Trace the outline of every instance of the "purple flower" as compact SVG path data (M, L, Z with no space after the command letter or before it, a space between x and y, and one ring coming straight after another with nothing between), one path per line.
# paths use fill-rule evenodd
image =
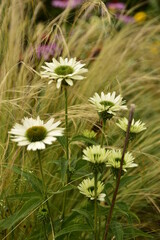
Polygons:
M131 16L123 15L119 14L118 14L117 13L116 18L125 23L131 23L135 22L134 18Z
M124 3L120 2L116 3L108 3L107 6L110 10L119 11L121 11L125 9L126 5Z
M81 4L84 0L52 0L51 5L52 3L53 8L54 7L65 9L67 7L75 8L76 7Z
M36 48L36 52L38 59L43 58L46 60L48 60L55 55L57 48L56 44L54 43L50 44L46 44L46 45L44 44L40 45Z

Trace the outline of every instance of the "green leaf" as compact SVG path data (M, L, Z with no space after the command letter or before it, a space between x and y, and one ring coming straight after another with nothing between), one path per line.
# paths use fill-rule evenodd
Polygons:
M20 210L16 212L12 215L7 218L8 219L0 220L0 230L2 230L9 229L20 221L24 218L28 216L36 207L42 203L42 199L38 198L33 198L35 199L31 199L24 204Z
M62 158L64 159L59 160L61 161L61 177L63 184L65 181L66 174L67 172L67 168L68 164L66 159Z
M78 142L76 141L88 143L93 145L97 145L97 143L92 139L86 137L82 135L76 135L78 136L74 136L70 141L70 143L73 142Z
M62 137L57 137L57 141L60 143L64 150L65 148L66 150L66 137L64 136L60 136Z
M91 172L89 171L88 170L88 162L80 158L80 159L77 160L74 165L75 165L74 168L75 170L72 176L72 180L73 179L79 178L79 176L83 176L88 174Z
M140 220L138 216L134 213L130 211L128 211L128 216L129 214L128 220L131 224L133 221L134 218L139 224L140 222Z
M124 234L127 240L128 239L132 237L132 239L136 237L145 237L145 239L154 239L154 237L149 234L144 232L139 229L132 227L125 227Z
M53 194L56 194L61 193L67 191L74 190L72 189L77 189L77 187L71 184L69 184L63 187L58 191Z
M115 190L114 189L113 185L109 182L105 184L104 189L105 194L106 192L106 198L105 196L106 201L109 206L111 205L111 202L108 196L110 195L111 191Z
M16 199L24 200L28 200L32 198L32 199L35 198L40 198L41 196L42 195L36 192L29 192L27 193L17 194L15 195L7 196L7 199L10 200L18 200Z
M87 221L93 230L94 226L92 215L86 210L84 209L72 209L72 211L76 212L85 217Z
M64 228L56 234L55 238L56 236L56 238L65 234L67 234L73 232L79 232L92 231L91 227L90 227L85 224L73 224L70 226L68 226Z
M114 235L116 240L123 240L124 233L122 227L120 223L115 221L112 221L110 226L113 233L113 235Z
M120 187L126 186L127 185L133 181L137 179L137 176L123 176L121 179L120 183Z
M65 217L63 222L59 224L62 224L60 226L62 230L64 228L71 225L71 223L74 223L76 219L77 215L77 213L76 212L72 212L66 217Z
M130 210L126 203L122 202L117 202L116 204L115 211L121 212L120 213L125 215L126 216L127 216L128 221L131 225L132 224L134 219L139 223L140 223L140 220L136 214L130 211Z
M13 165L12 170L16 173L22 175L31 185L34 190L39 193L43 192L42 191L42 181L37 177L31 173L24 171L18 167L14 166Z

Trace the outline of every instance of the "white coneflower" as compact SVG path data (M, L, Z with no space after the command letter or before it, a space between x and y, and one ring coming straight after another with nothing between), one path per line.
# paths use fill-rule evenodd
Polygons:
M134 134L139 133L143 131L146 130L145 123L141 123L143 122L140 120L136 121L133 119L131 124L130 133L136 133ZM115 124L122 129L122 130L126 132L127 131L128 123L128 119L124 117L125 118L122 118L118 120L119 122Z
M112 167L116 169L120 168L120 165L122 157L122 151L120 150L108 150L107 153L107 160L108 160L106 164L107 167ZM128 171L125 169L135 167L139 166L135 163L134 162L134 158L131 153L127 152L124 157L124 160L122 168L124 172Z
M103 119L108 119L115 115L116 115L117 112L121 110L126 110L127 108L127 106L122 104L126 103L125 102L121 96L122 95L118 95L116 98L116 92L105 94L102 91L100 96L98 93L93 94L95 95L88 100L95 106L95 107L98 112L102 118Z
M95 198L95 191L94 182L94 178L91 179L87 178L89 179L85 179L79 184L78 189L81 191L79 192L92 200L96 199ZM102 192L104 188L104 184L100 181L98 181L97 184L97 199L100 201L105 201L105 198L106 194Z
M38 116L37 119L29 118L25 117L27 118L22 119L22 124L20 124L16 123L14 127L8 132L11 134L12 140L13 141L18 143L18 146L27 146L27 150L32 150L34 151L44 149L46 144L50 145L52 142L56 141L56 137L64 135L63 134L63 128L59 128L58 126L59 126L61 122L60 121L54 122L53 118L48 121L45 124Z
M94 146L88 147L87 148L83 150L83 159L88 161L94 164L98 164L105 163L107 160L107 154L105 148L103 148L99 145Z
M86 68L82 68L86 65L84 63L83 65L80 61L76 61L76 58L70 58L72 59L65 58L64 60L61 56L59 61L58 61L54 58L53 57L52 62L45 62L46 66L42 66L42 67L44 70L45 71L41 71L42 78L43 77L51 79L49 82L49 84L53 82L53 80L56 80L57 85L57 89L61 87L61 84L66 85L72 86L75 79L76 80L83 80L85 77L81 75L85 73L88 71Z

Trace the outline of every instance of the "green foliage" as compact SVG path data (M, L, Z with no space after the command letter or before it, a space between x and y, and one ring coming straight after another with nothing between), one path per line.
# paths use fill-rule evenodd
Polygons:
M72 209L73 212L77 212L78 213L84 217L85 217L85 218L87 222L93 230L94 223L93 225L93 223L92 214L91 216L90 212L85 209Z
M42 189L42 182L38 177L33 175L33 173L26 172L19 168L15 166L14 167L13 165L12 170L16 173L23 176L28 182L29 183L30 183L32 187L36 192L41 193Z
M112 221L111 226L110 226L113 233L113 236L115 236L116 240L123 240L124 238L124 234L122 226L119 222Z
M0 230L11 229L11 227L12 227L20 221L24 219L33 213L33 212L36 208L38 206L42 203L42 199L37 197L38 198L34 198L29 200L24 204L20 210L16 212L12 215L7 218L8 219L0 220Z
M56 234L56 238L57 238L63 235L74 232L85 232L92 231L92 229L85 224L84 225L82 224L73 224L70 226L68 226L62 229L61 231Z

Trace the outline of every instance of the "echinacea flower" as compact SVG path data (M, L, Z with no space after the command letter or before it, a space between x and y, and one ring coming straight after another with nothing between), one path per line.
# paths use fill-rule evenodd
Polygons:
M145 123L141 123L143 122L140 120L136 121L133 119L131 123L130 132L131 133L136 133L134 134L139 133L143 131L146 130ZM119 127L125 132L127 131L128 123L128 119L124 117L125 118L122 118L118 120L119 122L115 124Z
M99 145L95 145L97 146L93 146L87 147L87 148L83 150L83 157L82 157L83 159L88 161L94 164L98 164L105 163L107 160L107 154L105 148L103 148Z
M64 9L68 7L73 8L77 7L78 5L83 4L81 3L85 0L52 0L52 3L51 3L53 7L61 8Z
M122 157L122 151L120 150L108 150L107 153L107 161L106 165L107 167L111 167L115 169L119 169L120 167L120 165ZM139 166L135 163L134 162L134 158L130 152L127 152L124 157L124 160L122 168L124 172L128 171L125 169L135 167Z
M22 119L22 124L20 124L16 123L9 133L10 135L11 133L12 141L19 143L18 144L18 146L27 146L27 150L31 150L35 151L38 150L45 149L46 145L50 145L56 140L58 136L62 136L63 134L63 128L59 128L58 126L59 126L61 122L60 121L54 122L54 119L52 118L48 121L45 124L38 116L37 119L30 118L24 117L26 118Z
M121 96L121 95L116 96L116 92L105 94L102 91L100 96L98 93L95 93L94 96L89 99L89 100L95 107L99 114L102 119L109 119L113 116L116 115L117 112L121 110L126 110L127 108L127 106L122 104L126 103L125 102Z
M39 209L38 211L37 218L41 221L48 220L49 216L48 209L46 205L42 205Z
M95 191L94 182L94 178L91 179L87 178L89 179L85 179L79 184L78 189L79 189L81 194L85 195L87 197L91 199L89 200L94 200L95 198ZM104 184L100 181L98 181L97 184L97 200L101 201L105 201L105 198L106 194L102 192L104 188Z
M60 88L62 83L62 85L67 85L72 86L75 79L76 80L83 80L85 77L81 75L85 73L88 71L86 68L82 68L86 65L84 63L83 65L80 61L76 61L76 58L70 58L72 59L65 58L64 60L61 56L59 61L58 61L54 58L53 57L52 62L45 62L46 66L42 66L42 68L45 70L41 72L42 77L48 78L52 80L49 81L49 84L53 82L53 80L55 80L57 84L57 88Z

